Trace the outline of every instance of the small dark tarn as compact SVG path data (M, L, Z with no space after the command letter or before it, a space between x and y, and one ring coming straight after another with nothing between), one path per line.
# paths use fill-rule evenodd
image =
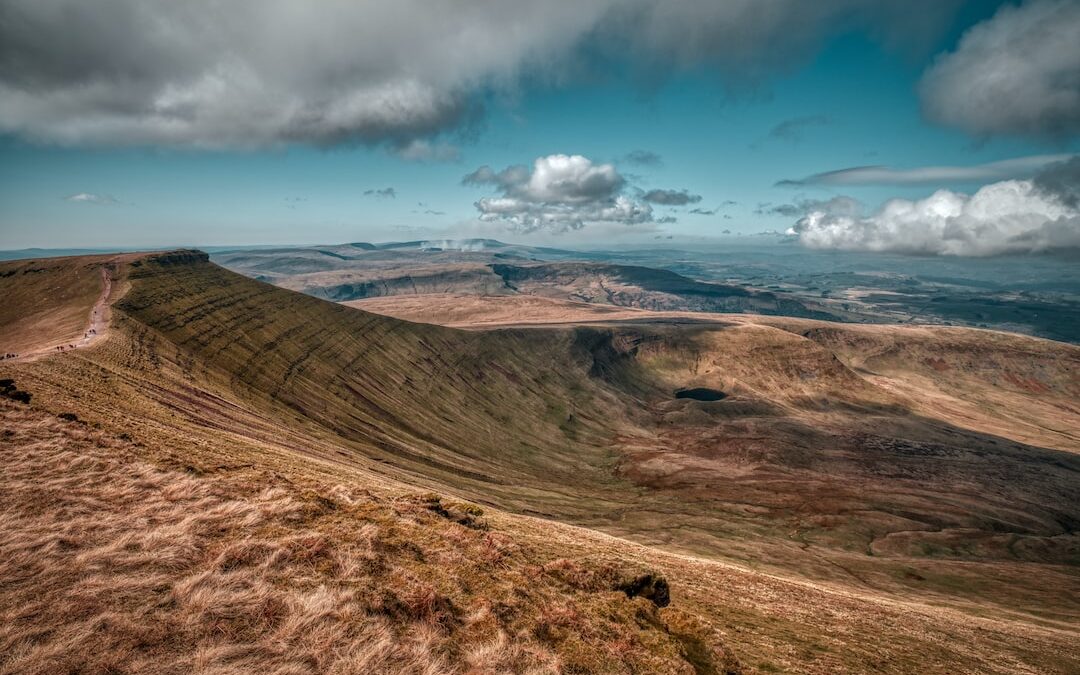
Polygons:
M701 401L718 401L724 399L727 395L721 391L709 388L691 388L675 391L675 397L679 399L691 399Z

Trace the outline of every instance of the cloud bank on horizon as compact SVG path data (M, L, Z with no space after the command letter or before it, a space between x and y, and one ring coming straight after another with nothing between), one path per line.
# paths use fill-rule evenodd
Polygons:
M823 202L806 202L797 206L806 212L788 232L808 248L963 256L983 256L1013 253L1037 253L1065 249L1080 249L1080 156L1052 165L1030 180L1005 180L989 184L970 195L942 189L921 200L891 199L870 215L862 215L862 205L849 197L839 197Z

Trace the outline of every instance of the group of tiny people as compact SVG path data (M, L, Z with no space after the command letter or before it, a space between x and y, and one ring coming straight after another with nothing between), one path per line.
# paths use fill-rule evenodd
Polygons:
M63 352L78 348L76 344L69 344L67 345L59 345L54 347L54 351ZM0 361L5 360L14 359L19 357L19 353L5 353L0 355ZM91 336L98 335L96 329L90 327L84 334L84 338L90 338Z

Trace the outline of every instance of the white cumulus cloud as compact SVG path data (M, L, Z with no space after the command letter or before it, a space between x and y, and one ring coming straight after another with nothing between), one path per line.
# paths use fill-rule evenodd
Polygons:
M831 210L827 203L807 212L788 232L809 248L965 256L984 256L1011 253L1035 253L1080 247L1080 212L1057 196L1040 188L1031 180L1005 180L985 186L971 195L942 189L921 200L892 199L870 215L858 215L847 202L842 210Z
M612 164L596 164L584 156L559 154L537 158L531 167L513 166L497 172L484 165L464 178L463 183L470 185L491 185L499 192L499 196L482 198L475 203L482 221L502 221L520 231L528 232L543 229L560 232L583 227L588 222L610 222L631 225L653 222L652 209L648 204L634 200L623 193L626 182Z

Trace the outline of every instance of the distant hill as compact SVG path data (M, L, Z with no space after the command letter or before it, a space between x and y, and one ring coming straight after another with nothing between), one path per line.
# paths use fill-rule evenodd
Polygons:
M570 260L572 252L508 245L494 240L472 239L453 242L404 242L362 248L325 247L232 252L215 255L214 261L243 274L322 298L342 302L385 296L439 293L493 295L521 294L557 298L598 304L668 311L744 312L826 319L842 319L844 314L790 295L724 284L700 282L669 271L640 266ZM557 261L538 259L556 256Z
M52 257L77 256L92 255L113 252L118 252L122 249L90 249L82 248L60 249L29 248L25 249L0 251L0 260L10 260L33 259Z

